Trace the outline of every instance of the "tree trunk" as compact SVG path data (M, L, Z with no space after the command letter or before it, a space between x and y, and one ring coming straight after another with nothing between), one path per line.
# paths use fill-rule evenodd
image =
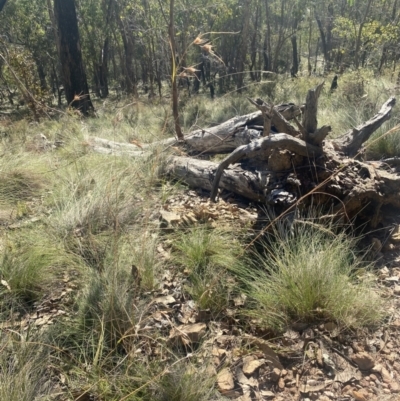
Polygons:
M265 0L266 26L267 26L264 41L263 57L264 59L264 71L270 71L271 69L271 33L269 9L269 0Z
M364 26L367 21L368 16L373 0L368 0L368 2L366 10L362 20L359 27L356 39L355 50L355 67L357 70L359 66L360 54L362 38L362 33Z
M291 76L293 77L297 77L298 72L299 68L299 62L297 44L297 37L298 36L294 35L291 37L292 49L292 61Z
M245 0L243 8L243 24L241 33L240 44L237 54L236 59L236 69L237 77L236 75L237 89L239 93L243 86L244 79L245 73L245 64L247 52L248 39L250 14L250 6L251 0Z
M65 90L65 96L69 105L81 111L84 115L88 115L90 111L94 110L90 97L87 81L82 59L77 19L74 0L54 0L54 14L56 23L58 28L59 50L63 82Z
M5 5L7 1L8 0L0 0L0 12L1 12Z
M170 9L169 32L169 37L171 49L171 70L172 92L173 114L175 129L176 134L179 140L183 140L183 135L180 124L179 119L178 100L177 77L177 72L178 68L176 64L176 49L175 40L174 17L174 0L170 0Z
M133 62L134 56L134 42L133 38L131 34L122 20L120 14L120 10L116 1L114 0L116 19L117 24L122 38L124 50L123 64L125 81L125 89L128 94L137 95L136 78Z
M258 81L260 75L259 71L253 71L253 68L255 68L257 63L257 47L259 26L259 13L260 15L259 5L257 4L256 14L255 18L254 31L251 43L251 53L250 57L251 59L250 72L251 80L254 81Z
M98 67L98 74L100 97L105 98L109 95L108 80L108 69L109 47L109 40L108 36L105 40L104 45L102 49Z

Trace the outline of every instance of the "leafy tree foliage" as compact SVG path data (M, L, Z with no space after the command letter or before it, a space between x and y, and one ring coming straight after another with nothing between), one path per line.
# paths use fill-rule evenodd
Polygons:
M212 95L245 88L249 83L261 80L265 71L297 75L322 74L366 67L381 71L386 68L396 70L399 53L397 44L400 38L400 2L396 0L229 0L217 2L210 0L176 0L174 6L174 32L175 62L171 64L170 17L170 0L70 0L75 3L83 63L91 94L101 98L107 97L110 92L119 94L124 93L135 96L146 94L152 99L163 94L168 87L175 72L178 77L178 86L188 89L191 94L211 91ZM0 101L6 104L15 102L15 97L24 98L24 90L39 102L50 104L55 102L62 103L62 65L59 57L53 1L49 0L0 0ZM202 39L199 47L192 43L196 38ZM196 70L187 75L189 66Z

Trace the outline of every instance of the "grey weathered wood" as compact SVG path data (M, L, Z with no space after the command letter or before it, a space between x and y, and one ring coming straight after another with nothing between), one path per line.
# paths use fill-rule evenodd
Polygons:
M320 156L324 153L321 148L310 145L301 140L282 133L260 139L253 142L248 145L244 145L238 148L222 161L218 167L213 184L213 188L210 197L212 201L216 200L219 184L219 182L224 171L230 164L233 164L244 158L252 158L256 156L263 156L267 157L271 150L279 148L291 151L301 156L312 157Z
M269 104L268 104L261 99L259 98L255 100L248 98L249 101L256 107L261 111L263 117L264 123L263 128L263 132L262 136L269 136L271 132L271 125L273 114L273 110L274 106Z
M296 116L295 116L286 112L291 109L280 106L275 107L271 105L259 98L255 99L247 98L251 103L261 111L264 121L264 127L263 136L270 135L271 126L272 124L279 133L284 133L288 134L292 136L300 136L300 131L296 130L288 121L281 112L288 114L291 118L296 120ZM296 110L300 111L300 107Z
M314 88L308 91L307 95L306 100L305 108L303 116L303 126L305 130L305 135L303 139L307 142L309 141L309 134L314 133L317 129L317 119L318 99L321 93L324 83L323 81L322 83L318 85Z
M219 164L210 161L195 159L188 157L180 157L176 156L168 159L166 166L166 171L167 175L175 179L180 180L192 187L197 188L202 188L206 190L211 191L215 174ZM263 187L258 175L254 172L244 170L238 165L226 170L220 181L220 187L234 193L245 197L251 200L259 202L265 202L265 197L263 193Z
M320 146L322 143L330 132L331 132L331 127L329 126L322 126L322 127L318 129L313 133L309 134L309 142L314 145Z
M352 156L356 155L360 148L381 125L390 118L392 109L396 103L396 99L392 96L385 103L377 114L372 118L363 124L357 127L352 129L342 136L333 141L336 150L343 152L347 155Z
M132 144L126 143L117 142L97 137L89 137L87 140L92 149L99 153L108 154L114 154L121 155L123 154L135 157L138 156L142 156L147 152L138 146Z
M278 110L274 108L273 113L272 123L275 127L278 132L281 133L285 133L291 136L295 137L300 136L301 132L295 129L285 118Z

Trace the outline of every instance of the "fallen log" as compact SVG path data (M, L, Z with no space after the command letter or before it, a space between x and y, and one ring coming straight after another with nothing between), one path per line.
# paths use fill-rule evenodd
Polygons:
M176 139L160 142L166 151L169 145L178 145L188 154L219 153L230 153L221 163L217 163L192 157L168 154L164 173L169 177L186 183L192 187L210 191L212 200L217 200L218 189L225 190L257 202L285 209L301 198L307 204L306 199L313 199L313 203L329 207L336 213L344 213L350 217L356 215L368 219L371 226L377 227L385 206L400 208L400 172L394 169L400 164L397 158L374 162L363 162L350 157L357 154L374 131L389 119L396 100L391 97L373 118L335 140L326 139L332 129L328 126L317 127L317 102L323 88L322 83L308 93L305 106L281 105L272 108L260 99L252 102L260 111L232 119L218 126L195 131L187 136L184 142L177 143ZM95 152L125 154L135 157L151 155L151 144L140 148L131 144L122 144L91 137L89 142ZM304 112L301 124L297 121L300 111ZM289 123L288 118L295 122L297 129ZM284 132L275 133L277 127ZM267 129L269 135L263 136Z
M257 140L248 145L244 145L238 148L220 163L216 172L210 197L215 202L220 179L225 169L231 164L233 164L244 158L265 157L266 161L270 155L272 150L278 148L287 150L301 156L314 158L316 156L321 156L323 153L322 149L312 145L309 145L300 139L294 138L286 134L278 134Z

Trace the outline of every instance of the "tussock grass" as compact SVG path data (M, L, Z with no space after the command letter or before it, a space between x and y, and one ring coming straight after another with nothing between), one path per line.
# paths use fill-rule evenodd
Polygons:
M20 236L15 239L8 239L5 243L4 251L0 260L0 274L3 280L7 282L10 288L8 289L3 286L0 289L2 309L4 313L9 307L19 308L20 307L25 308L31 306L34 301L39 300L46 291L49 291L51 285L55 279L56 272L63 271L67 268L79 268L79 262L75 260L73 256L65 252L61 244L57 242L55 238L51 238L44 236L39 230L30 230L24 236Z
M19 401L48 400L52 389L52 384L46 372L48 360L46 348L37 343L32 343L28 341L32 340L24 333L12 332L14 333L1 333L0 338L0 399L6 401ZM33 338L34 341L39 339Z
M379 160L383 158L400 157L400 132L399 130L388 135L385 135L388 131L398 125L400 121L400 117L391 117L393 118L382 127L374 133L370 140L367 144L367 148L366 155L368 159L373 160Z
M157 161L144 161L140 160L136 162L126 158L110 158L98 155L90 155L85 160L81 160L80 164L66 170L55 177L62 182L54 196L54 202L57 209L57 222L60 230L68 232L77 228L86 232L97 233L109 227L123 227L132 223L137 215L142 210L145 193L151 191L151 187L157 183L159 171Z
M16 170L5 172L0 172L0 203L4 203L8 202L13 203L20 201L24 201L32 199L34 196L38 195L43 185L41 177L31 170L25 169L14 169Z
M198 305L201 310L209 309L214 316L218 315L228 306L234 284L228 275L228 269L237 264L240 250L240 245L236 238L230 233L224 230L214 229L214 230L204 226L199 226L178 234L174 240L174 245L175 251L173 255L175 261L185 269L188 275L189 283L186 289Z
M42 174L46 167L46 163L42 158L32 159L25 153L3 156L0 160L0 205L14 205L18 203L30 201L39 196L48 183L48 178Z
M378 293L374 290L373 285L363 273L369 268L357 255L355 242L345 234L335 232L328 228L318 225L303 224L299 222L283 229L276 229L262 245L261 252L256 254L249 264L244 264L234 270L238 279L244 284L251 306L247 314L260 320L263 325L278 331L295 322L315 323L321 321L335 321L343 327L356 328L375 325L381 322L384 315L384 304Z
M105 271L100 276L94 272L90 275L87 285L79 301L78 318L80 322L81 331L81 335L86 336L90 333L96 333L96 338L104 338L104 346L109 350L116 347L125 334L133 327L136 313L134 299L136 294L134 283L129 271L115 266L111 266Z
M131 264L133 270L133 276L137 275L136 279L140 284L141 289L145 291L151 291L156 288L158 281L157 279L161 270L161 263L156 251L158 239L157 237L156 230L153 229L153 234L151 234L147 231L145 231L138 237L130 235L129 240L122 248L121 252L126 255L129 255Z
M161 377L156 383L152 400L157 401L208 401L212 399L216 400L218 396L215 394L214 385L216 378L207 373L204 368L195 367L188 363L180 363L169 370L169 372Z

